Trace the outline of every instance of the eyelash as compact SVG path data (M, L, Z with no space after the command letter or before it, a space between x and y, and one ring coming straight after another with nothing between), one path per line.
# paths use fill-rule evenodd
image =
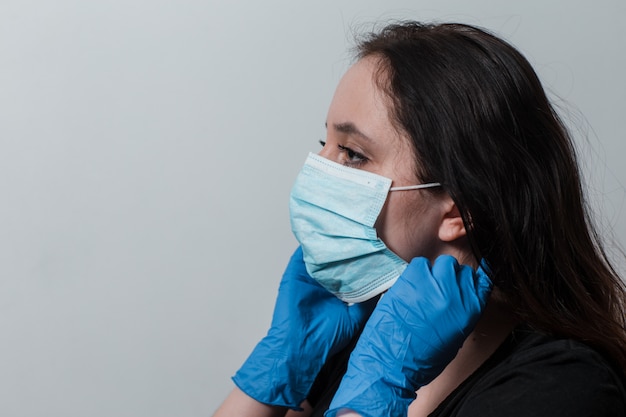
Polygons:
M351 148L338 144L337 146L340 152L347 155L348 160L343 162L344 165L351 167L358 167L364 164L369 160L362 154L351 149ZM319 143L324 147L326 144L326 142L320 139Z

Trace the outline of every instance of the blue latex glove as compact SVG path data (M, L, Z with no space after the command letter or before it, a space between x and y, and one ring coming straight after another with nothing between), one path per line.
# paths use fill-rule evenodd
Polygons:
M446 255L438 257L431 269L430 262L424 258L414 258L399 279L383 297L369 319L350 358L347 371L325 417L334 417L341 408L351 409L366 417L406 416L409 405L415 398L415 391L435 378L455 356L466 338L473 329L480 316L491 290L492 283L481 266L477 271L468 266L459 265L455 258Z
M344 348L364 325L376 304L376 299L353 305L348 305L323 288L307 274L303 258L302 251L299 247L292 256L280 284L271 326L267 334L257 345L246 361L233 378L234 383L249 396L260 402L270 405L287 407L299 410L321 368L328 357Z

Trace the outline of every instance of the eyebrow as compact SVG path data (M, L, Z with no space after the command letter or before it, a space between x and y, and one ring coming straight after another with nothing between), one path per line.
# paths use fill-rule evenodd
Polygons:
M337 131L343 133L351 135L355 135L369 141L374 140L368 136L361 131L351 122L344 122L342 123L337 123L333 124L333 128ZM326 122L326 127L328 127Z

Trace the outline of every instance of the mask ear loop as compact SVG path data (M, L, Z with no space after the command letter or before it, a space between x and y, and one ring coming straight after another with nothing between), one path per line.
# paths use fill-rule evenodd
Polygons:
M388 190L391 191L399 191L412 190L428 188L437 187L441 186L441 183L426 183L428 184L424 184L405 186L392 187Z

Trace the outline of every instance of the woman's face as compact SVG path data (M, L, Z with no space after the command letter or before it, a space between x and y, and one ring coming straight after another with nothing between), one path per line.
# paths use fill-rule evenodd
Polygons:
M375 72L378 66L378 60L374 57L365 57L352 66L342 78L336 90L327 115L327 131L326 142L319 155L350 167L366 170L392 179L392 186L414 185L421 183L415 174L415 160L408 136L395 128L391 120L389 107L390 101L383 91L376 85ZM441 243L438 238L438 230L442 215L440 199L423 190L391 191L375 225L378 235L392 251L408 262L414 257L423 256L433 259L441 252Z

